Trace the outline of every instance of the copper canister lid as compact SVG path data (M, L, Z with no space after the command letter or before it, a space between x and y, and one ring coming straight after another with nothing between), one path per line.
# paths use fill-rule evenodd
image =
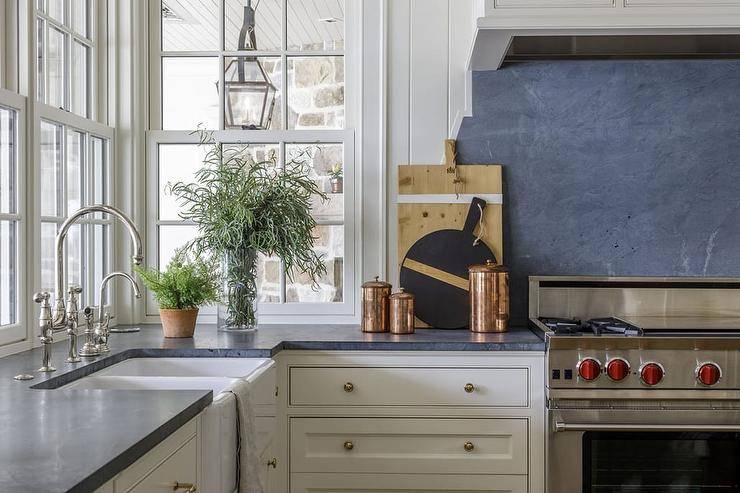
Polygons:
M414 299L414 295L405 291L405 289L401 287L398 292L391 294L390 297L393 300L412 300Z
M508 268L502 265L498 264L493 260L488 259L485 264L481 264L473 265L469 267L469 273L484 273L489 272L493 273L498 272L508 272Z
M389 289L391 288L391 284L384 281L379 281L379 276L375 276L374 280L363 283L361 287L364 289L366 288L375 289L380 289L384 288Z

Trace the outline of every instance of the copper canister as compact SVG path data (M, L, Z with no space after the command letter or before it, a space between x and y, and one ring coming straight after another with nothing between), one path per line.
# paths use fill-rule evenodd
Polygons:
M390 296L390 332L396 334L408 334L413 333L415 328L414 305L414 295L405 291L401 287L399 292L395 293Z
M509 315L509 273L507 268L491 260L487 260L485 264L469 266L469 289L471 314L470 319L470 330L474 332L504 332L508 329Z
M382 281L376 276L374 281L365 282L362 286L362 315L361 328L363 332L388 332L390 324L389 309L389 299L391 291L391 284Z

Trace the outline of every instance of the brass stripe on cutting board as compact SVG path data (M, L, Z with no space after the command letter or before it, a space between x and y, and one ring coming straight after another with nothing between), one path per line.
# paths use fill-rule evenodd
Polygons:
M418 273L422 274L466 291L469 291L469 284L468 280L414 260L406 258L402 265Z

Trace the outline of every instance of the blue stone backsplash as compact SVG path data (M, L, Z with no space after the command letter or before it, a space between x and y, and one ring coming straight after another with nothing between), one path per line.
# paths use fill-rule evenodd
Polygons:
M512 275L512 319L521 323L527 316L527 275L740 276L740 60L591 60L587 61L539 61L509 64L497 71L475 73L473 77L473 116L464 120L458 138L459 163L501 163L504 167L504 257Z

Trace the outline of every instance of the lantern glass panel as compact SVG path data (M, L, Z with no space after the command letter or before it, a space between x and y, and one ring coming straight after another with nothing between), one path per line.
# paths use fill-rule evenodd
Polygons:
M226 57L225 62L225 77L224 126L228 129L280 129L281 100L278 87L280 79L280 59L276 57Z

